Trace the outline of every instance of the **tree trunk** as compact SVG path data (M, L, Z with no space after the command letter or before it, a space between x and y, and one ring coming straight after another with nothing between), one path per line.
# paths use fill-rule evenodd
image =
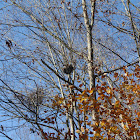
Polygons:
M86 1L84 0L82 0L83 10L84 19L87 31L87 39L88 55L88 70L90 82L90 91L93 88L95 88L95 82L94 67L94 55L93 48L94 48L92 40L92 30L94 26L95 6L96 0L92 1L91 2L92 7L91 8L91 18L89 21L87 10ZM93 123L94 125L96 120L97 122L98 116L97 118L97 113L96 109L93 109L92 114ZM93 92L93 99L96 100L96 92ZM90 22L91 20L91 24Z

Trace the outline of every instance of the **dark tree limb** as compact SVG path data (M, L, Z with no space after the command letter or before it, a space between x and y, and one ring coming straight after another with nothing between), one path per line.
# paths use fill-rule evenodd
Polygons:
M46 66L58 77L62 80L70 85L73 85L75 89L81 92L81 93L84 92L72 83L59 75L56 71L47 64L46 63L45 61L41 59L41 62Z
M123 67L128 67L136 64L140 62L138 61L134 62L130 64L125 66L122 66L118 68L111 70L103 72L95 76L97 77L102 75L106 73L109 73L114 72L118 70L125 68Z

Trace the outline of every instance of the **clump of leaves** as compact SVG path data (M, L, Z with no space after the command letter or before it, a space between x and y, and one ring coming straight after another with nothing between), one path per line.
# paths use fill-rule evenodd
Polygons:
M119 86L110 87L107 82L98 83L95 88L90 90L88 89L84 90L81 94L75 93L72 95L67 96L67 100L57 95L52 99L52 103L53 109L58 109L59 117L63 118L67 113L69 114L71 113L70 109L73 105L76 105L77 112L78 116L76 113L71 114L73 118L75 122L75 128L77 135L75 136L79 136L79 139L114 139L118 138L123 139L139 139L140 135L140 112L139 108L140 104L140 67L137 65L133 73L129 73L124 67L122 71L123 75L116 72L114 74L114 78L118 80ZM97 97L97 101L93 96L96 92ZM93 121L93 110L95 113L95 118ZM105 76L100 77L105 81ZM78 85L81 89L82 84ZM62 126L62 129L65 129L65 127ZM58 130L60 133L64 132ZM45 122L49 124L49 121ZM71 135L70 131L68 135ZM50 124L52 123L50 120Z

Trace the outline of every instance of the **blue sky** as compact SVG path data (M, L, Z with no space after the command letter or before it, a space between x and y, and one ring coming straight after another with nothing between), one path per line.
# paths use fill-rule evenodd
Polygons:
M0 51L4 53L6 53L6 50L9 48L6 48L5 41L6 38L11 38L20 45L25 47L25 48L31 52L36 51L36 48L34 48L40 46L42 50L43 50L44 48L44 52L42 51L42 56L41 57L45 58L45 54L46 56L48 50L45 50L45 46L44 44L39 42L40 40L35 42L32 37L34 37L33 36L27 29L19 27L15 28L11 28L8 26L0 26L1 34L5 34L5 36L3 37L1 37L1 47ZM1 62L1 65L3 69L7 67L8 67L13 70L15 75L13 76L13 72L12 75L10 72L4 71L0 71L1 77L3 77L3 79L6 79L15 89L19 89L23 87L22 81L18 86L14 87L18 81L17 78L15 81L10 79L11 78L15 78L13 77L19 75L23 78L25 73L27 73L29 72L25 70L27 69L21 69L23 66L18 62L13 59L10 62L10 66L9 66L9 62ZM20 10L17 10L18 11L16 14L16 7L15 9L10 6L10 5L7 7L4 6L7 6L7 3L0 1L0 22L5 22L9 23L6 21L4 21L4 17L5 19L9 14L11 19L7 19L10 23L11 21L9 20L13 19L21 20L28 19L28 16L24 14L20 15L22 16L21 19L18 17L19 15ZM122 46L128 45L132 43L131 49L133 47L133 43L131 41L133 40L128 40L128 38L125 38L122 34L115 32L117 33L111 35L114 36L120 36L120 40L115 41L117 42L112 43L112 47L116 48L115 44L116 45L118 45L118 49L116 51L120 53L121 53L122 56L126 56L127 59L127 60L132 61L132 60L137 58L137 54L133 53L134 54L129 54L129 47L127 51L128 52L125 52L125 48L121 48L121 45L118 44L122 43ZM108 43L108 40L105 40L107 35L109 36L116 31L112 29L112 33L111 31L107 31L108 29L104 28L104 26L97 25L98 28L96 28L95 32L97 32L99 28L100 32L101 33L94 36L97 38L102 38L102 39L104 43ZM33 135L30 134L29 129L26 130L26 127L25 130L21 128L21 135L27 136L25 134L30 135L29 138L29 139L33 139ZM11 121L4 123L5 126L9 126L18 125L18 121L9 120ZM31 90L32 88L35 84L32 81L28 80L29 81L24 81L26 84L26 86L30 85ZM8 133L9 136L15 137L18 133L20 134L18 131L16 133L14 130ZM23 56L24 57L25 57L25 61L31 61L31 58L26 58L25 56L27 56L27 53L21 51L23 51L24 50L20 50ZM9 59L11 58L10 53L7 53L8 57L5 57L5 55L1 55L0 60L2 60L6 58ZM131 0L131 1L139 7L140 5L138 5L136 4L140 4L139 0ZM123 19L120 19L119 18L119 14L118 16L114 16L114 20L116 20L116 19L120 22L122 21L123 23ZM77 38L79 38L80 39L76 41L77 45L82 39L80 38L82 37L77 35L76 39ZM41 80L43 81L36 81L41 85L45 85L45 81ZM23 35L23 33L28 34L31 36L31 38L29 38ZM36 54L36 58L40 58L40 54ZM0 137L0 140L6 140L6 138L2 137ZM26 24L29 24L36 25L36 24L30 21L31 22ZM15 10L16 15L12 15L12 12ZM18 54L20 52L17 50L14 52ZM110 58L112 54L111 53L109 58L108 56L108 59L110 62ZM38 64L33 65L36 66L39 70ZM39 138L35 139L34 137L34 140L40 140ZM104 32L109 33L105 35ZM17 137L16 140L21 139ZM9 30L10 31L6 32L8 28ZM3 7L6 7L3 9L5 10L1 9ZM121 8L117 10L122 10ZM34 46L31 44L35 44ZM81 49L79 46L79 50ZM84 48L83 46L85 46L80 45ZM98 51L102 51L102 48L101 50ZM42 44L42 46L39 45ZM126 53L128 54L126 55L125 53ZM36 78L33 79L36 80ZM2 123L1 123L2 125L4 124ZM12 67L15 66L17 67ZM9 12L8 10L9 8ZM102 31L101 29L102 27ZM123 40L123 44L122 42Z

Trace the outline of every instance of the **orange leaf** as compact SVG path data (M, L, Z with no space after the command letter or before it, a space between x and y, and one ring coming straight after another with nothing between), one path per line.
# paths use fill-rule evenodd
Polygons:
M83 85L84 84L80 84L79 87L82 87Z
M135 134L133 132L128 134L129 136L133 136Z
M117 78L118 77L118 73L114 73L114 77Z
M138 117L140 117L140 112L137 113Z
M93 87L90 91L89 89L89 93L92 94L94 90L94 89Z
M140 135L140 131L138 129L137 134L139 137Z

